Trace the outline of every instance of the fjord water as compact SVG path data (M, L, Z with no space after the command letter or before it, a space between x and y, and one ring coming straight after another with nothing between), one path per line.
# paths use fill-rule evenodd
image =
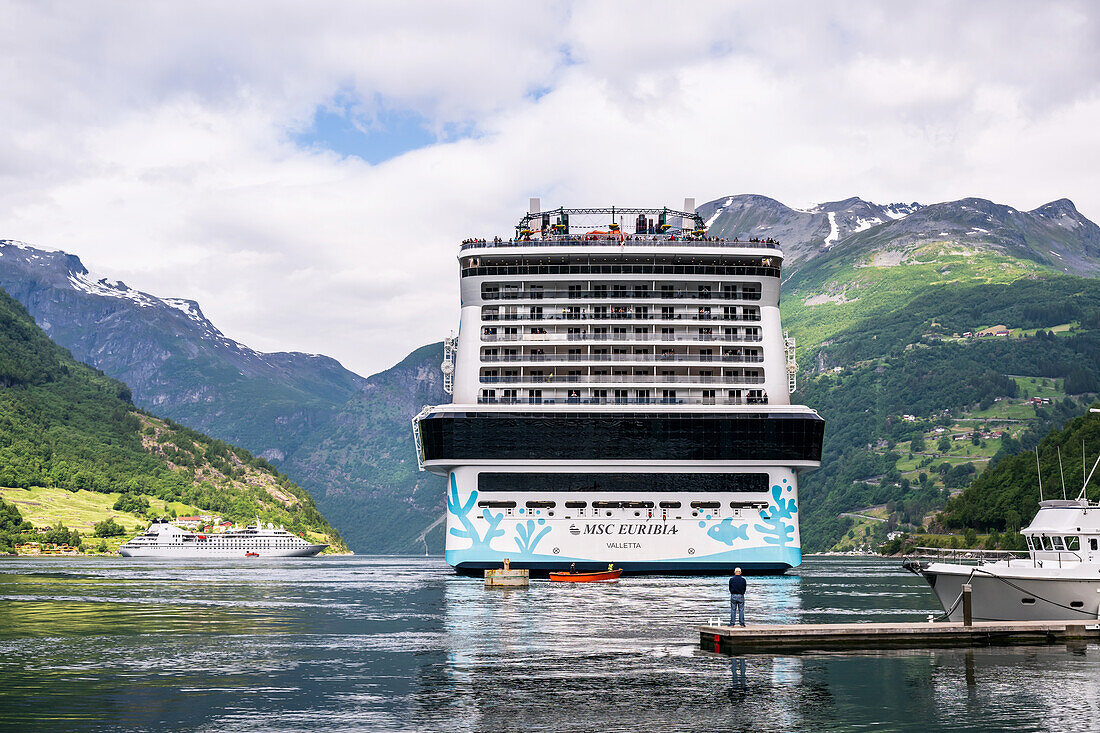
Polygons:
M698 652L695 626L729 613L724 578L629 577L616 584L562 585L537 580L527 589L485 590L479 580L455 576L438 558L349 557L192 563L173 561L68 558L0 560L0 729L308 731L319 730L1095 730L1100 728L1100 648L1095 645L752 656L733 659ZM800 569L781 577L750 578L748 622L919 620L936 609L929 589L891 560L810 557Z

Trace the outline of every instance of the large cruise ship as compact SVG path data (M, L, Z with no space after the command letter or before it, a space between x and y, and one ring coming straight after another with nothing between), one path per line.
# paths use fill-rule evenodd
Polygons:
M123 557L190 558L279 557L307 557L316 555L326 548L326 544L312 544L280 527L276 528L270 524L264 526L258 519L255 526L230 529L224 532L207 534L186 530L165 521L155 520L146 531L125 543L118 550Z
M736 566L751 572L780 572L801 564L797 475L819 465L824 423L815 411L789 403L795 386L794 341L783 336L778 307L783 254L774 240L711 238L689 198L683 209L542 209L534 198L511 239L471 239L460 246L461 308L458 336L445 341L444 385L454 402L424 409L413 421L420 468L447 477L446 561L460 571L473 573L502 565L539 570L620 567L629 572L727 572Z

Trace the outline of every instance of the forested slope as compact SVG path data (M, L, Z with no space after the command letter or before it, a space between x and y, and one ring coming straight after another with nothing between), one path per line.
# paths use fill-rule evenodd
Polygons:
M296 532L313 531L331 538L333 544L342 548L342 541L317 510L310 496L260 459L246 451L136 409L131 403L130 390L123 384L72 358L68 351L53 343L36 325L22 306L0 289L0 487L21 488L39 486L102 492L119 491L139 497L184 502L236 521L246 521L256 516L282 524Z

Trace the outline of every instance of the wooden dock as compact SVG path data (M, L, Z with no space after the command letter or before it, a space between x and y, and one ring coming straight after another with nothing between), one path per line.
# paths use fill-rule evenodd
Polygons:
M867 650L885 648L925 648L1025 644L1046 644L1070 641L1100 641L1100 625L1096 622L1064 621L1023 621L1019 622L975 622L969 626L959 622L916 622L766 625L741 627L719 626L699 627L700 647L703 651L732 655L786 651Z

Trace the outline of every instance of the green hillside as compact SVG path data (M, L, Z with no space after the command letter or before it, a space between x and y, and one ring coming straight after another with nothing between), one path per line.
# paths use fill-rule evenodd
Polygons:
M942 242L922 246L910 251L889 250L857 253L846 253L818 258L797 269L784 285L782 309L784 327L797 334L801 349L811 351L860 322L876 322L884 316L888 319L903 311L913 298L928 293L952 294L976 286L1017 283L1022 278L1044 279L1052 273L1032 262L1010 258L988 250ZM963 332L996 323L971 324Z
M248 452L134 408L128 387L77 361L42 332L19 303L0 290L0 486L9 489L57 488L69 491L125 495L137 512L130 515L146 518L160 514L166 502L176 502L243 523L257 516L297 532L312 532L329 537L335 548L343 548L342 540L319 513L309 495L263 461ZM18 501L11 492L4 491L10 500Z
M1035 453L1029 450L1005 457L979 476L970 487L949 502L939 520L949 529L972 528L978 531L1016 532L1028 523L1037 511L1040 498L1039 468L1042 472L1043 497L1063 499L1062 481L1065 480L1065 497L1074 498L1081 492L1088 470L1092 469L1100 452L1100 414L1085 412L1069 420L1063 428L1050 431L1038 444L1038 466ZM1087 497L1095 501L1100 498L1100 476L1094 475L1088 486Z
M901 253L890 251L819 258L791 276L782 305L784 324L799 340L800 384L797 400L817 409L827 420L822 468L806 475L802 483L804 546L810 551L827 549L862 533L881 538L892 528L918 530L953 494L965 489L994 457L1020 450L1022 439L1080 412L1087 396L1100 390L1100 281L1056 273L994 252L936 244ZM962 337L995 325L1007 326L1011 336ZM860 510L878 511L883 522L839 516ZM1031 397L1055 398L1055 406L1037 408L1028 402Z

